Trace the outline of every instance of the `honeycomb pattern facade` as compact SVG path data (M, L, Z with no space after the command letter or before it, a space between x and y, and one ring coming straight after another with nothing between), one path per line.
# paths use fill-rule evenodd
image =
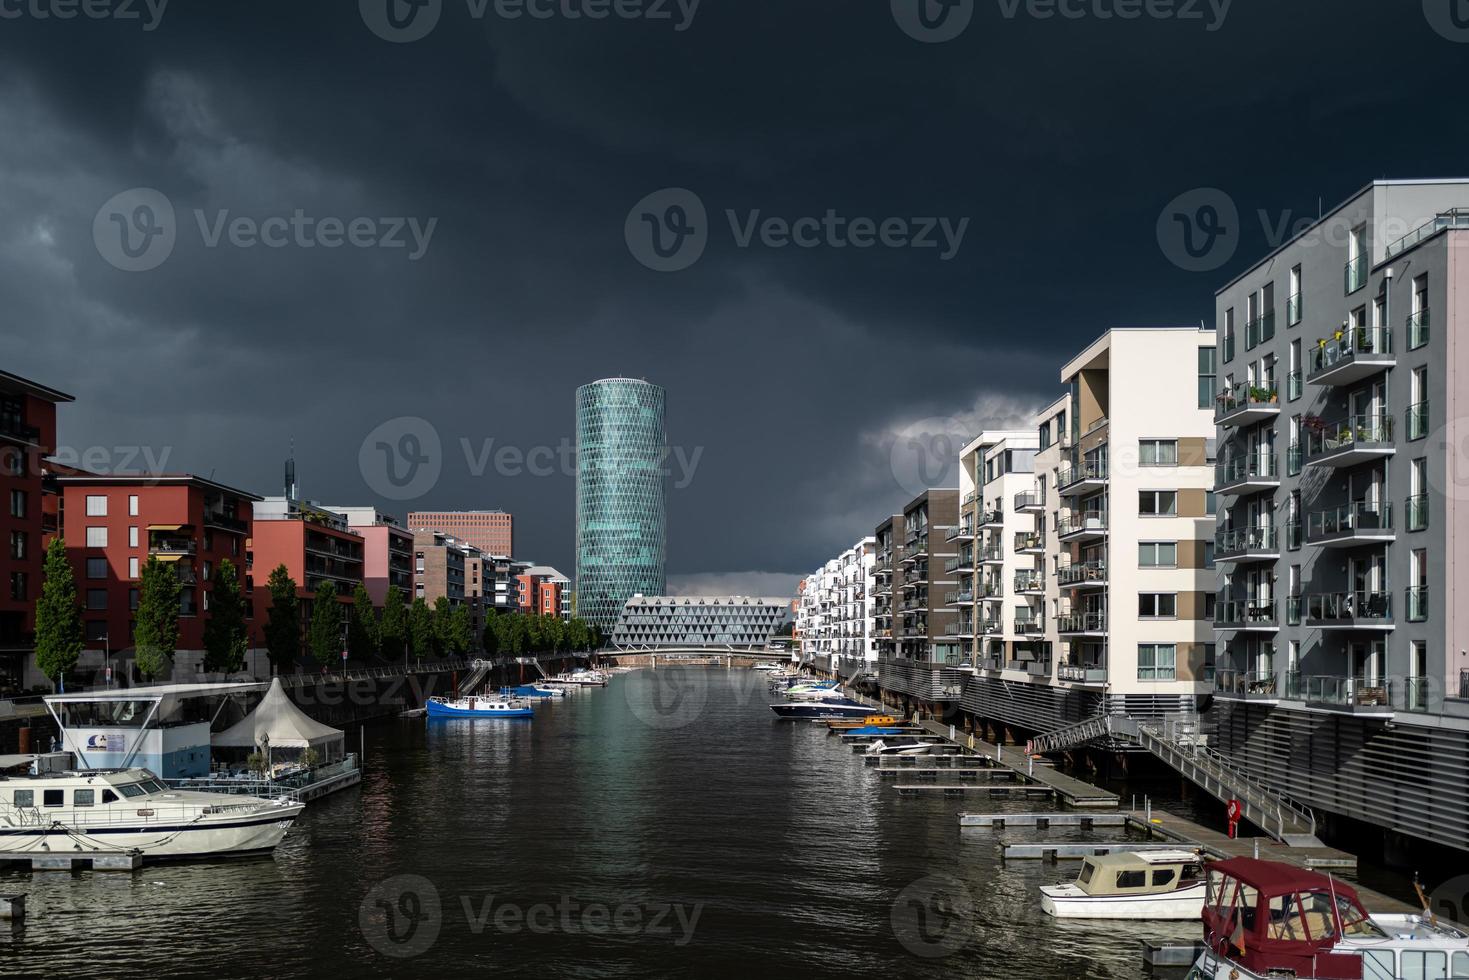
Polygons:
M791 599L777 597L694 597L636 596L627 602L612 634L613 646L623 649L690 648L706 647L752 649L764 648L782 625L790 618Z
M577 388L576 402L577 485L576 568L577 615L610 634L628 599L637 594L661 595L666 592L667 447L664 388L644 381L618 378L599 381Z

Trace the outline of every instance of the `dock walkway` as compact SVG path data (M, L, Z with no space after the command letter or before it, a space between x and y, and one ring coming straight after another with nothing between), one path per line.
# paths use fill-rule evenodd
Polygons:
M1120 802L1118 795L1056 770L1053 766L1034 762L1021 750L994 745L932 720L925 720L920 723L928 733L952 740L975 753L1044 785L1070 806L1081 808L1116 807Z

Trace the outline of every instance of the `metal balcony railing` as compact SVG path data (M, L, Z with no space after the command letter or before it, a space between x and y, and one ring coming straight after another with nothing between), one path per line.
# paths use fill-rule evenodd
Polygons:
M1391 448L1393 444L1393 419L1391 415L1376 413L1350 416L1342 421L1318 421L1306 434L1305 454L1307 461L1313 461L1357 448Z
M1383 591L1354 591L1356 592L1316 593L1306 595L1306 625L1346 626L1365 624L1390 624L1392 620L1391 594Z
M1075 563L1058 568L1057 573L1058 583L1064 587L1093 583L1106 583L1106 566L1104 562L1087 562L1085 563Z
M1016 592L1036 592L1044 590L1045 584L1043 575L1040 571L1026 570L1017 572L1014 579L1014 587Z
M1106 614L1099 612L1088 613L1069 613L1057 615L1057 628L1059 633L1079 633L1106 632Z
M1228 697L1249 698L1273 698L1279 695L1278 685L1279 675L1275 670L1257 671L1247 671L1224 667L1215 667L1215 692Z
M1345 505L1308 514L1306 541L1312 543L1361 535L1382 536L1384 532L1391 532L1393 526L1390 502L1378 502L1358 501Z
M1215 542L1216 559L1226 559L1245 554L1273 555L1278 553L1277 532L1276 527L1250 526L1248 527L1222 529L1216 533Z
M1263 384L1243 385L1225 389L1216 396L1216 404L1215 420L1221 421L1239 413L1269 409L1278 409L1279 397L1278 385L1273 382Z
M1216 468L1216 485L1221 487L1244 482L1278 482L1279 478L1277 459L1273 453L1252 452L1244 456L1222 462Z
M1310 380L1356 361L1362 356L1372 355L1372 363L1387 367L1392 353L1391 329L1384 327L1347 327L1336 332L1332 337L1320 339L1308 354L1307 376Z
M1108 466L1104 460L1097 459L1085 460L1078 464L1062 466L1058 471L1057 484L1059 489L1064 490L1083 482L1094 481L1105 481L1108 476Z

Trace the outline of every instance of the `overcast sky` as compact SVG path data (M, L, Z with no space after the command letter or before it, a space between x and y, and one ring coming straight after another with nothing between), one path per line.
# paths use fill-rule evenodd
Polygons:
M566 463L576 385L607 375L641 376L667 387L671 442L670 578L673 589L786 593L801 574L864 534L939 471L907 433L971 435L986 424L1029 424L1029 412L1056 396L1060 361L1111 325L1196 324L1212 316L1212 292L1285 226L1341 200L1375 177L1461 177L1469 167L1461 99L1469 63L1469 15L1454 21L1450 0L1180 0L1127 20L1128 0L1069 0L1080 17L1036 17L1051 7L1018 0L960 0L947 19L887 0L554 0L529 17L518 0L371 0L132 3L104 18L57 19L54 0L3 0L0 16L0 366L77 395L61 412L61 445L87 466L192 471L262 493L279 493L281 464L293 439L303 494L326 503L512 510L522 555L571 571L575 492ZM1208 255L1189 258L1168 237L1170 203L1202 187L1223 193L1225 229Z

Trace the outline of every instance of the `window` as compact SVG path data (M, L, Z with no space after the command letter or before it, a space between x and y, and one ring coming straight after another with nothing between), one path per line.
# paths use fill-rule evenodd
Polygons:
M106 620L86 620L84 627L84 633L86 641L100 642L108 639L108 632Z
M1130 870L1118 872L1116 880L1116 888L1138 888L1146 885L1146 872L1141 870Z
M28 579L26 571L12 570L10 577L10 599L17 601L26 601L30 598L28 592Z
M88 558L86 561L87 579L106 579L108 572L108 566L106 558Z
M90 610L103 610L107 609L107 589L94 588L86 590L86 608Z
M1149 466L1174 466L1178 464L1178 446L1176 440L1165 440L1151 439L1140 441L1139 459L1140 465Z
M103 517L107 516L107 497L104 495L87 495L85 499L85 510L86 516L97 517Z
M104 788L102 792L102 803L108 803L117 802L119 798L111 789L106 789Z
M1408 320L1408 328L1407 347L1411 350L1424 346L1428 341L1430 318L1428 303L1428 278L1426 274L1415 278L1413 285L1412 304L1412 311Z
M1401 953L1401 977L1405 980L1439 980L1448 976L1447 969L1447 952L1432 950L1406 950Z
M1093 864L1089 861L1084 863L1079 879L1080 884L1089 884L1095 869Z
M108 544L108 529L105 526L101 527L87 527L85 534L86 547L93 548L105 548Z
M1165 886L1171 883L1177 875L1173 869L1153 870L1151 883L1153 887Z
M1233 359L1234 347L1234 308L1228 308L1225 313L1223 335L1223 346L1222 363L1228 363Z
M139 499L138 495L129 495L128 500L128 516L138 516L139 512Z
M1205 490L1206 514L1209 516L1217 516L1217 498L1214 490Z
M1176 646L1172 644L1141 644L1138 648L1138 680L1174 680L1176 676Z
M131 579L137 579L140 577L139 564L139 559L136 555L128 558L128 577Z
M90 788L84 789L77 789L73 791L73 807L90 807L95 805L95 790Z
M43 789L43 807L60 807L64 805L64 790L60 789Z
M136 526L130 526L128 529L128 546L131 548L139 548L139 528Z
M10 542L9 553L12 560L23 560L26 558L27 546L27 534L25 531L13 530L10 535Z
M1215 568L1216 560L1216 543L1213 541L1203 541L1204 563L1204 568L1209 569Z
M1176 618L1176 606L1177 596L1173 593L1139 593L1139 617L1146 619L1169 619Z
M16 807L34 807L34 790L18 790L14 790L13 803Z
M1177 567L1177 547L1176 542L1140 542L1139 547L1139 567L1168 568Z
M1200 347L1198 353L1198 409L1213 409L1217 390L1216 370L1216 347Z
M1171 516L1176 514L1177 510L1176 491L1166 490L1146 490L1139 493L1139 514L1143 516Z
M1302 268L1299 264L1290 270L1289 277L1289 295L1287 301L1287 327L1293 327L1300 323L1302 318Z
M12 489L10 496L10 513L13 518L25 518L27 509L27 495L26 491L17 489Z
M139 589L135 588L129 588L129 609L134 612L138 609L139 601ZM246 616L250 615L247 611Z
M1350 294L1365 286L1367 276L1367 259L1366 226L1362 225L1352 229L1349 241L1349 260L1346 267L1345 292Z

